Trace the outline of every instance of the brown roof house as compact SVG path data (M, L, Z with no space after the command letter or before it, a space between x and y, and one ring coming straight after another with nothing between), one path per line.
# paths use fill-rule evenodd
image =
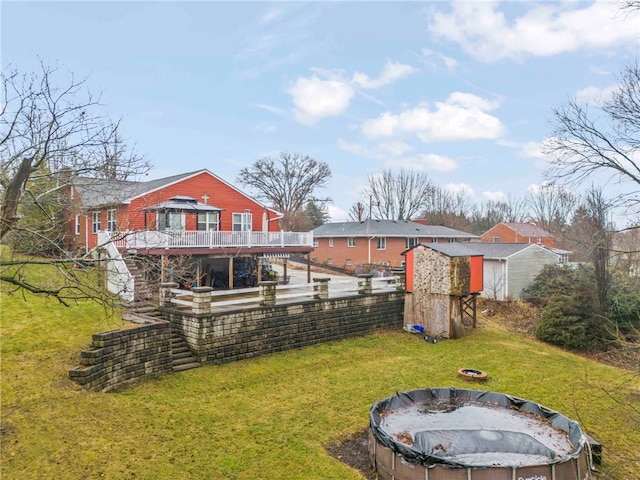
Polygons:
M480 238L481 242L494 243L525 243L536 244L548 247L555 247L555 241L554 236L534 222L521 223L513 222L501 222L482 234Z

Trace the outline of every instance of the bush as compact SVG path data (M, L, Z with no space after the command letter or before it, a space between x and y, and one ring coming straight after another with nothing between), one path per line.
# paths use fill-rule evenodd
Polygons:
M603 340L608 337L604 323L594 315L594 302L592 296L584 291L570 295L553 295L549 300L536 329L536 336L542 340L568 349L579 350L589 349L597 345L603 345Z
M593 270L592 266L584 265L580 265L577 267L573 267L558 265L545 265L535 279L532 285L524 290L524 294L531 299L541 303L546 304L553 295L572 295L575 289L576 285L588 282L592 282L592 290L595 290L595 284Z

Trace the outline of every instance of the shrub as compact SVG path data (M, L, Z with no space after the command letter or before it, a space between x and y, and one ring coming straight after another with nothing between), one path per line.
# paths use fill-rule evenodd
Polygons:
M560 294L551 296L536 328L536 336L541 340L570 349L577 350L589 349L595 347L602 348L607 346L612 337L607 319L597 315L595 311L595 301L587 282L578 285L570 295Z
M557 265L545 265L535 279L531 286L524 290L524 294L534 300L546 304L553 295L572 295L577 284L588 282L592 282L592 289L595 289L595 283L593 279L593 268L587 265L580 265L576 267Z

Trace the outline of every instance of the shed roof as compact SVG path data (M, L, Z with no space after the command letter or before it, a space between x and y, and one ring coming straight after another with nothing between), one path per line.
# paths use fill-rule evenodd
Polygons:
M318 227L313 230L314 237L318 238L327 237L420 237L443 238L476 239L480 237L475 235L448 227L436 225L423 225L415 222L404 220L375 220L371 219L359 222L348 222L328 223Z
M421 245L441 253L447 256L452 257L483 256L478 252L472 247L472 243L463 243L455 242L453 243L435 243L419 244Z

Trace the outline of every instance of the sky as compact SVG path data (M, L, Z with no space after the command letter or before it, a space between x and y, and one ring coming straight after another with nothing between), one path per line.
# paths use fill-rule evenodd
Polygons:
M345 221L352 205L361 200L368 177L387 169L413 169L429 174L435 184L455 192L465 191L474 202L522 197L543 183L547 162L540 145L552 134L553 111L573 97L590 104L607 98L625 66L639 58L640 18L638 12L624 14L616 2L537 1L395 2L358 1L338 2L136 2L132 1L36 2L3 0L0 4L0 50L3 69L10 64L22 71L37 71L39 59L85 80L88 89L101 94L107 115L121 121L122 137L152 164L147 180L205 168L242 189L237 177L241 169L266 156L276 157L281 152L299 153L327 163L333 173L327 187L316 194L334 200L329 206L331 221Z

